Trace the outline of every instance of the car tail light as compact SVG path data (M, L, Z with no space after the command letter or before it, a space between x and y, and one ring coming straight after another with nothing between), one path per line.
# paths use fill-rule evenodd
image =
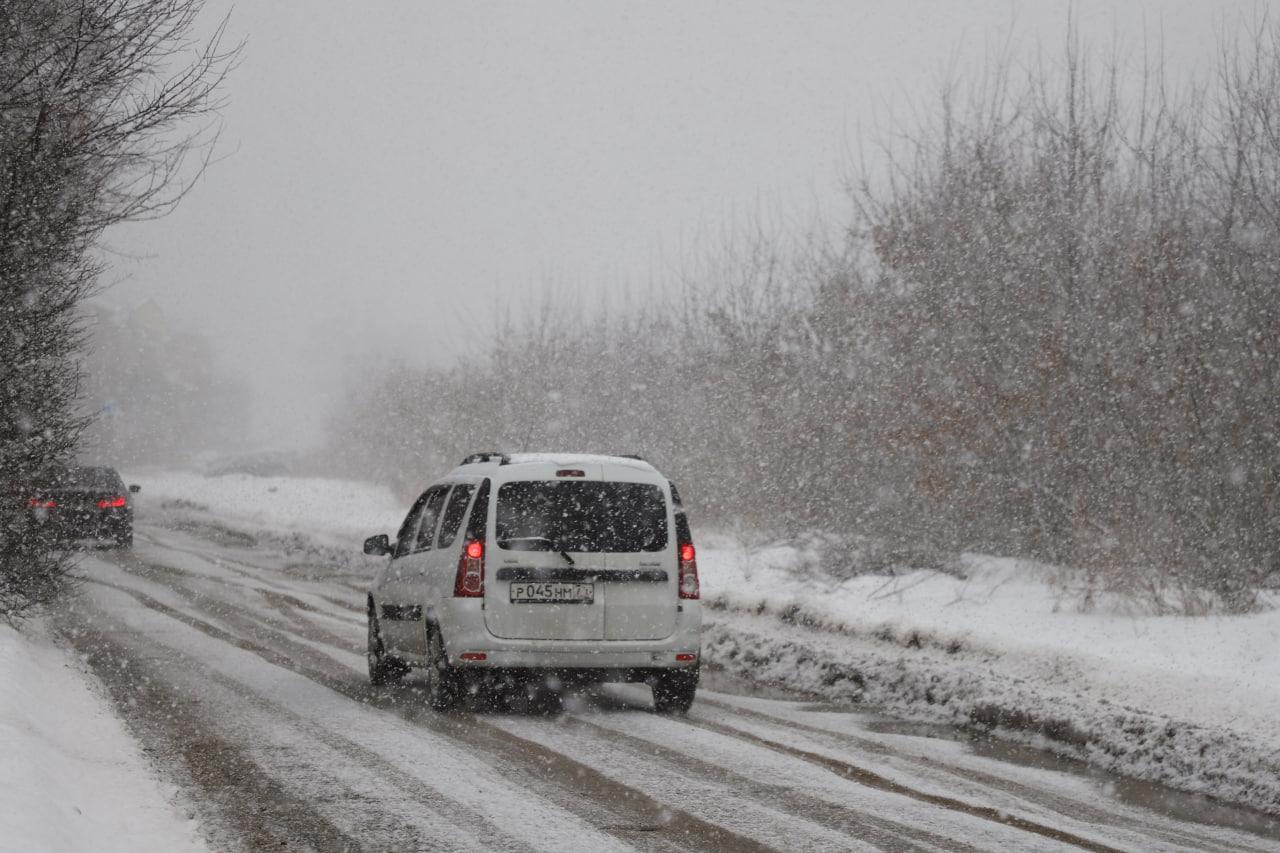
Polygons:
M98 500L97 503L98 508L119 508L126 506L126 498L122 495L117 495Z
M585 471L580 469L560 469L556 471L556 477L585 477Z
M460 654L459 659L463 661L487 661L487 654L484 652L464 652Z
M455 581L454 597L484 597L484 541L473 539L466 542L460 554Z
M675 660L678 662L695 662L697 657L696 654L690 653L679 653L675 655Z
M679 598L684 599L700 599L700 587L696 562L696 551L692 542L683 542L678 545L679 569L678 575L679 583Z
M31 508L39 508L48 509L57 507L56 501L50 499L30 498L27 505Z

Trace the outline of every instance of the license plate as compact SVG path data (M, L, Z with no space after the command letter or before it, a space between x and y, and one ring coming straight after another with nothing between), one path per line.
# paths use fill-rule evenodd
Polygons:
M522 582L510 583L510 602L515 603L576 603L591 604L594 600L594 583L558 582Z

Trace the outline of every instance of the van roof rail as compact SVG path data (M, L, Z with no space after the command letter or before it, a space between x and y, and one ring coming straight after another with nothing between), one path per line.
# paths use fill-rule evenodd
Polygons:
M508 464L510 460L509 456L505 453L499 452L477 452L469 455L462 460L461 465L485 463L497 460L502 465Z
M647 461L641 456L637 454L618 454L618 458L630 459L643 462Z

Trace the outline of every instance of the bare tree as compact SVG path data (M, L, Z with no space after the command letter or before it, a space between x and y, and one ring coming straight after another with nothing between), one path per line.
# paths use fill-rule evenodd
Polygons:
M224 49L222 26L206 42L192 43L200 0L0 0L0 496L0 614L14 619L35 604L52 599L63 588L70 565L68 558L52 550L28 517L26 498L32 481L50 467L70 460L86 419L76 414L81 378L76 356L85 338L80 306L97 285L103 267L95 251L105 228L120 222L158 216L173 208L205 164L213 142L217 87L233 64L237 51Z

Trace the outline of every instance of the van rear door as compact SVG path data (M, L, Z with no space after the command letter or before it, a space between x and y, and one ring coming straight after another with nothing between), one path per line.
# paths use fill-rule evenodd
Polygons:
M657 484L615 481L610 483L612 532L605 557L605 640L655 640L669 637L676 629L677 586L676 547L666 490ZM624 469L618 476L627 477Z
M539 465L520 466L527 479L505 482L495 488L493 517L487 546L489 574L485 584L485 623L490 633L501 638L553 640L603 640L605 627L605 590L597 577L604 571L605 555L591 550L583 537L572 532L581 529L595 502L591 494L602 482L601 466L576 464L570 469Z
M529 473L529 478L499 485L489 554L496 556L491 581L486 581L486 624L491 633L503 638L638 640L665 638L675 631L677 602L674 540L668 494L661 481L644 482L645 476L625 466L617 466L617 479L605 478L605 464L569 464Z

